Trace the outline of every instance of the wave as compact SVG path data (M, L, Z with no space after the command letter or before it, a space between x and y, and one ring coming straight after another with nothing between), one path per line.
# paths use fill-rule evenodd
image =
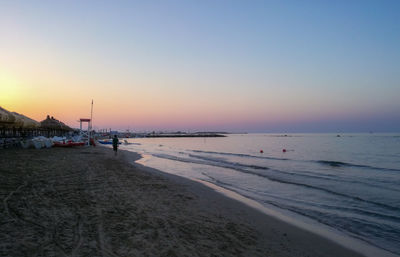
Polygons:
M361 227L365 227L366 224L361 222L354 219L345 218L340 216L335 217L329 216L328 217L321 212L316 211L312 211L304 209L295 208L291 206L266 200L262 202L274 206L280 209L286 210L312 219L322 224L332 227L349 235L376 247L390 252L395 254L399 254L400 252L395 248L384 246L377 244L366 235L364 230L360 230ZM386 232L392 233L396 235L392 228L386 228ZM380 231L380 229L372 228L372 229L376 231ZM343 222L344 218L348 220L348 222ZM369 230L371 230L370 226ZM371 226L371 224L368 225Z
M262 156L258 156L246 154L235 153L221 152L208 151L194 150L188 150L190 151L198 153L206 153L211 154L226 155L231 156L246 157L262 159L277 160L281 160L286 161L284 160L289 160L291 159L284 158L268 157Z
M205 156L195 155L189 154L190 157L192 157L208 161L217 162L223 163L230 166L237 166L241 167L257 169L264 170L270 169L268 167L255 165L250 165L234 162L235 163L227 161L226 161L219 158L203 157Z
M247 165L238 163L220 162L222 161L213 160L204 158L204 160L199 159L199 160L188 158L179 157L171 155L165 154L153 154L153 156L160 158L166 159L183 162L196 164L207 165L216 167L232 169L241 172L264 177L263 176L262 174L248 170L249 168L266 170L270 169L267 167L258 166L252 165Z
M269 170L276 173L288 175L292 176L307 177L305 178L321 179L335 181L343 182L343 180L339 179L335 179L335 178L318 175L317 174L313 172L303 171L304 172L310 173L311 174L297 173L288 171L284 171L275 169L270 169L269 167L256 165L252 165L237 163L238 162L233 163L220 158L207 157L199 155L187 154L191 157L203 160L214 162L218 162L223 164L227 164L225 166L219 165L218 166L220 167L231 168L232 166L249 168L261 170ZM262 176L262 174L256 173L256 175Z
M197 150L187 150L189 151L199 153L213 154L229 156L245 157L261 159L275 160L288 161L309 162L318 163L318 164L327 165L333 167L352 167L365 168L377 170L391 171L400 172L400 169L388 168L378 167L366 165L349 163L345 162L338 161L322 160L297 160L285 158L270 157L264 156L258 156L247 154L223 152L207 151Z
M277 178L269 177L267 178L271 180L271 181L280 182L280 183L289 184L300 186L316 190L321 191L335 195L354 200L371 204L377 206L385 208L396 211L396 210L400 210L400 208L398 207L385 204L377 202L364 199L357 196L353 196L346 194L338 192L328 189L316 186L298 182L293 181L289 181Z
M351 236L375 246L393 253L398 253L397 251L388 246L384 247L375 243L365 235L365 231L360 229L360 227L368 226L368 230L379 231L383 230L393 236L397 237L396 231L390 226L381 224L371 223L367 220L340 216L330 213L325 212L327 206L319 206L323 209L317 210L315 209L303 208L299 206L295 206L281 202L282 201L277 202L272 200L264 199L263 200L251 197L250 195L245 195L247 198L273 206L279 209L286 210L312 219L320 223L339 230ZM243 194L242 190L249 191L245 189L236 187L230 184L222 182L208 175L206 176L210 178L219 186L237 193L239 194ZM367 215L364 217L374 216L372 217L380 216L398 222L398 217L382 215L380 214L367 212L365 213L361 212L360 215ZM358 211L350 207L348 211ZM329 209L337 210L336 206ZM379 225L379 229L375 227Z
M314 162L316 162L321 164L326 165L333 167L353 167L366 168L378 170L395 171L400 171L400 169L386 168L372 166L366 165L355 164L343 162L337 161L319 160L318 160Z
M374 211L373 209L369 210L362 209L358 206L343 206L337 205L333 202L332 204L320 203L299 199L290 198L276 194L272 192L263 192L263 196L267 196L267 198L276 200L276 202L285 203L289 203L296 208L304 208L305 206L325 211L337 211L339 210L345 213L351 213L359 215L364 217L364 219L373 218L382 218L382 224L387 222L395 222L398 224L400 220L400 216L398 212L395 212L391 214L387 212L382 212ZM217 185L222 187L227 186L227 189L231 190L239 194L244 194L239 192L244 192L246 197L256 201L263 201L267 199L265 198L263 199L252 197L246 193L253 193L252 191L242 187L238 187L227 183L221 182L213 177L206 174L202 174L210 178L217 183Z
M314 172L306 171L301 171L304 173L285 171L275 169L271 169L267 167L263 166L253 165L247 165L235 162L236 163L232 163L228 161L218 158L208 157L197 155L188 154L191 157L200 159L214 162L218 162L226 164L227 165L222 167L230 168L232 166L249 168L263 170L269 170L276 173L288 175L298 177L302 177L321 180L325 180L334 181L342 183L360 184L368 186L376 186L376 185L359 181L351 181L343 179L338 179L333 177L321 176L321 175ZM393 191L400 191L399 189L386 187L386 189L389 189ZM305 174L304 172L308 173L310 174ZM261 175L258 172L257 175ZM251 172L246 172L249 173Z
M342 178L336 177L332 175L321 174L310 171L300 170L296 170L296 172L290 171L286 171L274 169L269 169L269 171L274 172L278 174L283 174L296 177L301 177L309 179L313 179L331 181L342 183L344 183L357 184L371 187L375 187L377 185L375 184L362 181L351 180L341 177ZM391 187L385 185L385 189L389 190L394 191L400 192L400 189Z
M153 154L153 156L160 158L168 159L176 161L206 165L217 167L232 169L236 171L244 173L261 177L269 180L275 182L285 184L293 185L320 191L334 195L349 199L374 205L383 208L394 211L400 210L400 208L398 207L369 200L363 198L342 193L325 188L305 183L298 182L290 180L286 180L282 178L278 178L272 175L265 173L256 172L248 169L250 168L254 169L253 165L247 165L236 163L231 163L226 161L222 161L219 159L203 157L204 156L197 156L204 159L183 158L165 154ZM268 167L262 167L262 169L270 171L280 172L282 171L266 168ZM192 155L192 157L198 158L196 157Z

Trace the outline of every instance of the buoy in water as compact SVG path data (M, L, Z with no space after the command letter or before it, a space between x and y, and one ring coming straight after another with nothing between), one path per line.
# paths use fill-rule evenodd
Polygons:
M263 150L260 150L260 153L263 153Z
M283 149L282 152L287 152L287 150L285 149Z

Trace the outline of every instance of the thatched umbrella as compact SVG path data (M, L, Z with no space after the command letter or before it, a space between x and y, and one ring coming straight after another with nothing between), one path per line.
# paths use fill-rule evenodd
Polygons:
M24 115L14 112L12 112L15 118L15 123L17 124L21 124L18 126L25 128L35 128L40 126L40 123Z
M21 114L15 112L11 112L1 107L0 108L0 124L5 127L26 128L34 128L39 126L39 123L36 121Z
M11 124L15 122L15 118L13 114L10 112L1 107L0 108L0 122L4 123L8 123Z
M72 130L71 128L66 125L62 122L58 120L53 117L51 117L48 115L47 114L47 118L44 120L40 122L40 127L44 128L53 129L71 130Z

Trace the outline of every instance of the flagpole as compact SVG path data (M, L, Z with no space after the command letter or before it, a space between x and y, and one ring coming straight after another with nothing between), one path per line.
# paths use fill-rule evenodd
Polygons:
M91 107L91 112L90 125L89 136L88 134L89 140L89 144L90 146L90 141L92 134L92 126L93 120L92 122L93 118L93 100L92 98Z

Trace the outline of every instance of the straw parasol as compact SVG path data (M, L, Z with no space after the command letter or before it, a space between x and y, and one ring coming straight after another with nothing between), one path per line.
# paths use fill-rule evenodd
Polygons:
M59 129L68 130L72 130L71 128L66 125L62 122L58 120L51 116L47 115L46 119L40 122L40 127L44 128L53 129Z
M34 128L39 126L39 122L36 121L21 114L15 112L11 112L1 107L0 108L0 124L4 127L28 128Z

